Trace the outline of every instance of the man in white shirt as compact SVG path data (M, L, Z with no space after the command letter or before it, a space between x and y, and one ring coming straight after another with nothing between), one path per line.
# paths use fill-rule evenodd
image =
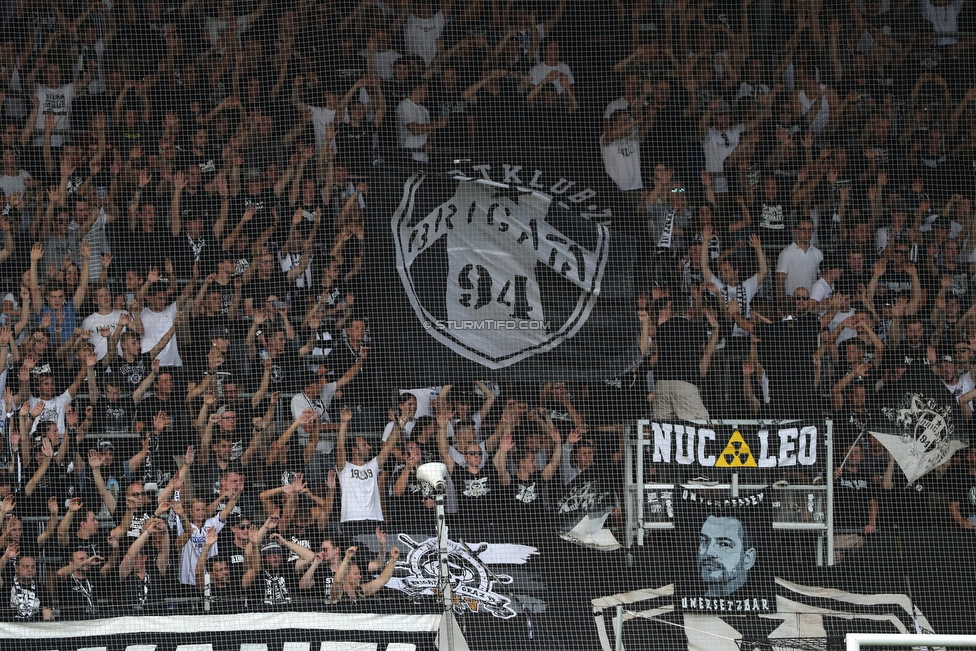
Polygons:
M336 443L336 470L341 490L341 521L343 533L352 538L361 533L370 534L384 519L380 497L379 474L390 454L398 442L400 429L398 425L388 440L384 442L378 455L371 458L371 446L363 436L356 436L351 451L350 460L347 461L346 433L353 414L349 407L344 407L340 415L341 422Z
M36 83L34 94L40 104L35 125L35 133L40 134L35 136L33 144L38 147L42 145L46 119L49 114L54 117L54 133L51 137L51 147L60 147L63 143L63 136L71 130L71 111L73 100L79 94L78 90L87 87L91 73L97 68L97 59L90 59L83 75L74 83L62 84L62 67L56 63L49 63L41 56L25 82L25 88L31 87L37 74L43 70L45 83Z
M95 300L97 311L85 318L82 324L82 329L90 333L89 342L93 344L98 361L106 356L108 339L114 333L123 310L113 309L114 298L108 287L104 285L98 285L95 289ZM141 323L134 321L127 327L141 335L143 331Z
M813 232L813 221L808 218L802 218L794 228L794 241L780 253L776 269L776 297L792 295L799 286L811 291L816 281L823 255L821 251L811 243Z
M157 270L152 270L147 276L147 281L139 291L137 298L140 302L146 294L146 306L140 313L140 319L143 325L142 352L146 353L153 349L175 324L178 312L185 306L192 291L193 283L188 283L181 296L175 302L167 304L169 293L166 287L158 283L159 274ZM169 342L157 356L162 366L182 366L183 362L179 351L177 337L173 336Z
M566 91L564 84L573 85L575 82L569 66L559 60L559 43L553 40L546 44L544 60L529 71L532 82L535 86L551 81L555 87L557 95Z
M416 55L421 57L429 68L438 51L438 43L447 20L450 16L452 1L445 2L441 10L434 12L431 0L420 0L415 6L414 11L407 15L403 28L403 36L406 56Z
M301 100L301 88L304 82L304 77L298 74L293 81L292 92L292 102L301 115L310 115L310 120L312 124L315 138L315 149L316 153L320 152L323 146L327 146L331 149L335 150L334 130L337 108L342 98L341 94L337 93L333 87L327 85L323 92L323 106L314 106Z
M398 146L410 154L412 161L424 163L429 160L428 154L432 148L432 142L428 136L437 130L445 128L448 124L448 118L441 118L432 123L428 109L423 104L427 97L429 84L425 81L418 84L405 99L401 101L397 108L397 124Z
M843 262L838 258L830 258L821 265L821 276L816 282L810 292L810 298L818 303L828 300L834 295L835 285L842 275L844 269ZM822 315L827 311L823 308L819 313Z
M757 234L753 233L749 239L750 246L754 249L757 260L757 273L740 283L738 279L738 269L733 263L734 257L730 257L719 262L721 278L714 275L709 268L709 256L706 248L702 246L701 257L701 264L703 280L706 287L710 284L714 284L726 306L736 300L742 318L748 319L750 304L766 276L767 272L767 265L760 240ZM742 337L749 335L737 322L733 329L733 336ZM704 226L703 231L703 240L708 241L714 234L711 226Z
M705 161L705 171L709 173L715 193L723 193L728 191L728 184L725 178L724 162L738 146L742 133L754 133L769 116L775 93L768 99L753 119L747 123L731 125L731 109L722 99L714 99L707 110L702 115L699 122L699 134Z
M600 142L605 170L621 192L631 192L643 189L640 162L640 144L646 132L646 114L639 120L634 120L626 109L617 109L609 116L610 128L603 133ZM636 205L636 198L631 205Z

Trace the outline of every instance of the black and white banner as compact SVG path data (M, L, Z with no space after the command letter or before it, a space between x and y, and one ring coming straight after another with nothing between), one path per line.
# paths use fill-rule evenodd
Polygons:
M602 651L611 651L617 645L614 626L618 605L624 608L622 632L625 640L654 640L654 648L660 651L739 651L743 649L791 649L834 648L826 643L832 639L841 645L847 632L912 633L930 633L934 631L928 620L907 595L894 593L868 594L851 593L837 588L809 586L775 578L775 612L731 615L682 611L677 607L675 584L604 596L592 600L594 620Z
M790 468L794 470L808 471L824 463L826 456L826 433L821 431L822 423L800 421L775 425L743 425L736 427L721 425L701 425L683 422L658 422L642 420L637 422L638 436L651 439L651 461L656 464L673 464L695 466L703 468L722 468L746 471L754 469Z
M442 617L438 614L409 614L391 615L367 613L290 613L278 612L241 615L177 615L153 617L120 617L108 619L46 623L26 623L0 622L0 635L4 651L116 651L277 651L282 649L300 651L438 651L437 636Z
M879 427L868 430L891 454L911 484L946 461L958 450L967 446L962 439L962 428L957 426L954 416L954 405L922 393L911 392L904 394L901 404L888 406L882 409L884 418ZM950 400L952 395L943 391Z
M706 497L688 489L682 489L675 502L677 592L674 606L686 611L714 614L741 615L745 613L769 613L775 610L775 602L771 576L771 551L766 543L771 532L771 511L768 496L761 492L745 496L721 498Z
M523 380L555 378L598 379L618 376L637 364L639 327L633 307L632 262L633 244L601 224L597 192L560 174L508 164L496 171L488 164L449 174L414 174L403 180L387 175L373 179L371 199L377 222L390 224L385 234L377 230L375 237L383 248L373 254L372 277L381 283L383 309L372 317L382 325L374 330L381 342L386 338L386 354L396 356L390 370L402 376L396 382L406 386L436 384L450 368L452 381L477 379L495 371L495 376Z

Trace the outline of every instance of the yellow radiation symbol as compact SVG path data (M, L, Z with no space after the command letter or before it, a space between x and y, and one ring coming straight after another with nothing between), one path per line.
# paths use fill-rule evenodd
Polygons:
M740 432L735 430L717 461L714 467L757 467L757 463L748 445L744 440Z

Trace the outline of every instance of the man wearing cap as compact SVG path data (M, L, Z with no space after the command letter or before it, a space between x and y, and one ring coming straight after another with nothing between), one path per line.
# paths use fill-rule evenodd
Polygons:
M242 586L245 591L252 590L247 603L255 605L262 604L266 608L284 607L291 603L293 595L297 593L298 577L291 566L284 562L283 547L275 540L265 541L269 531L277 528L278 516L271 516L256 533L249 538L246 548L247 570L242 579Z

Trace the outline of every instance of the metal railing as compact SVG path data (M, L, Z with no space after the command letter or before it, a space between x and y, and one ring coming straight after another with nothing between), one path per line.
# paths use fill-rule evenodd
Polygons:
M826 466L820 483L777 485L767 483L742 483L739 472L733 471L729 482L705 485L694 485L695 490L712 491L728 491L730 497L738 497L741 491L771 490L779 508L774 509L773 529L816 533L816 564L822 567L825 557L828 565L834 564L833 543L833 424L831 420L824 421ZM625 547L644 546L646 532L674 529L673 512L674 492L693 485L680 482L647 481L651 474L647 468L646 453L653 449L653 439L650 435L651 420L638 420L625 429L625 459L624 502L626 522ZM751 420L714 420L710 421L688 421L701 426L719 426L737 428L741 426L756 426L763 427L780 426L782 422Z

